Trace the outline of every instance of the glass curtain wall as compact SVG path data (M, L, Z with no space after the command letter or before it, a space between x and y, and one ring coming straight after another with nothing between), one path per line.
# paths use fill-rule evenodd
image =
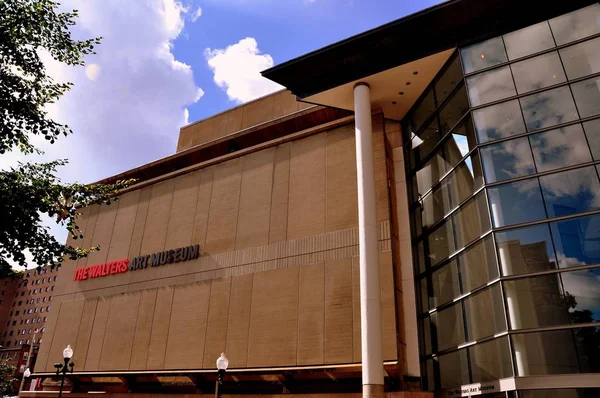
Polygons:
M600 372L600 284L600 3L590 7L460 49L454 54L403 121L407 169L410 185L412 233L417 287L423 382L430 391L517 376Z

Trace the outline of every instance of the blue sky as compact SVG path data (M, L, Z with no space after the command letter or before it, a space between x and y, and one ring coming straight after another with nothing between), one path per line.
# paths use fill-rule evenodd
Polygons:
M236 103L229 100L225 92L214 84L212 72L208 66L204 54L204 48L221 49L236 43L247 37L255 38L261 53L271 55L275 65L393 20L431 6L440 2L432 0L404 0L400 1L382 0L284 0L208 0L190 3L189 8L202 7L202 16L192 23L186 23L181 35L175 40L173 52L177 59L192 66L196 83L205 91L203 99L189 107L189 121L195 121L228 108Z

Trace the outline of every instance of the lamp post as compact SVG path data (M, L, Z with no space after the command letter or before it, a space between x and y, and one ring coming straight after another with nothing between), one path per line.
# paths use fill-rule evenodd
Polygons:
M56 371L56 375L59 376L62 374L58 398L62 398L62 391L64 384L65 379L67 372L73 373L74 362L70 362L73 355L73 350L69 344L63 351L64 364L58 363L53 364Z
M25 378L28 378L31 374L31 372L29 368L30 367L31 357L32 356L38 330L39 329L35 329L32 341L28 355L25 367L26 367L20 386L19 391L22 391L24 386Z
M225 354L226 353L221 353L220 357L216 360L216 364L218 372L218 378L216 383L215 394L215 398L221 398L221 386L223 381L223 377L227 369L229 362Z

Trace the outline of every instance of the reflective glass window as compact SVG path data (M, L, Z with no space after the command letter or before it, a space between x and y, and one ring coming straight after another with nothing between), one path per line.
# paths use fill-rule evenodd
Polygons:
M561 279L559 274L549 274L536 277L505 281L504 284L504 290L508 304L507 308L511 326L511 329L519 329L545 327L565 324L569 324L569 313L570 305L561 288Z
M501 269L503 275L509 275L538 272L550 270L557 268L552 239L549 228L547 224L542 224L533 226L504 231L495 233L496 242Z
M596 269L559 273L509 281L504 282L504 290L507 297L514 307L509 309L512 329L532 328L571 324L596 322L600 321L600 269Z
M445 389L453 387L459 387L462 385L469 384L469 372L467 358L467 350L459 350L444 355L437 358L439 363L440 375L440 388Z
M600 77L591 79L572 84L573 95L575 99L579 113L582 118L588 117L600 114Z
M417 132L423 124L434 112L436 106L434 97L433 90L429 89L424 95L417 106L414 109L412 113L412 124L413 132Z
M441 107L439 113L441 132L442 135L450 131L451 128L455 126L462 117L470 108L465 86L461 84L461 87L450 96Z
M480 143L484 143L488 141L506 137L517 134L525 133L526 131L519 103L517 100L513 100L473 111L473 119L478 138Z
M504 44L501 37L497 37L492 39L461 49L461 56L465 73L469 73L508 61L506 54Z
M583 123L583 125L585 132L594 160L600 160L600 119L595 119L590 121Z
M465 121L464 121L453 129L448 140L445 145L445 153L449 163L453 166L460 161L471 150L475 147L476 143L474 129L470 117L467 117Z
M417 171L415 180L416 184L415 190L414 188L415 199L417 199L431 188L435 182L439 181L440 177L447 172L445 163L441 151L440 151L431 158Z
M597 172L595 168L593 166L572 170L540 177L540 182L542 189L546 209L549 217L563 216L580 213L593 210L600 208L600 185Z
M536 167L538 172L546 171L562 167L588 162L592 160L583 130L580 124L576 124L558 129L536 134L530 136L530 140Z
M583 38L593 35L600 32L600 4L595 4L584 8L549 20L550 25L557 45L561 45Z
M475 153L469 157L452 172L447 178L450 192L453 203L456 205L462 202L479 188L483 185L483 180L480 162L477 153Z
M435 84L435 89L436 95L438 102L442 102L443 100L463 77L463 74L459 56L456 56L451 62L448 66L446 70L439 76Z
M600 373L600 361L598 360L600 335L600 329L595 327L589 327L521 334L515 334L511 336L513 349L515 356L518 376L582 373Z
M458 264L455 259L438 270L432 273L433 298L433 308L450 301L461 294L459 277Z
M507 329L506 324L501 293L499 283L470 296L464 300L465 316L467 327L467 340L471 341L494 335L499 332Z
M485 174L485 180L489 183L531 174L535 173L535 169L530 146L528 139L525 137L483 147L480 151Z
M487 283L492 280L498 277L498 271L494 246L491 235L490 235L467 249L456 258L460 268L460 279L462 286L462 293L468 292Z
M586 76L595 73L600 72L600 38L596 38L560 50L559 52L568 78L573 79Z
M488 190L491 209L494 221L494 226L498 227L537 220L546 218L546 214L541 194L540 186L537 178L524 180L493 187Z
M430 227L445 216L444 215L452 209L452 203L449 194L448 179L446 179L431 192L423 198L421 207L422 215L421 219L423 227Z
M525 93L557 84L566 81L564 71L557 52L552 52L518 62L511 65L512 70L518 94Z
M455 251L455 247L451 221L447 220L428 236L429 252L429 256L432 266L449 257L449 255Z
M423 130L419 132L418 137L419 141L415 141L417 138L413 139L413 145L414 155L418 159L422 159L436 146L440 139L440 133L438 125L437 118L435 118Z
M561 87L525 97L520 99L522 109L528 131L540 129L575 120L579 118L569 87Z
M565 267L593 264L600 262L600 214L586 217L554 222L550 224L558 259L559 267Z
M433 330L435 330L437 337L438 350L443 350L457 346L465 342L463 315L462 306L460 302L452 306L431 314L431 321Z
M458 248L463 247L470 242L478 238L484 233L491 229L490 221L485 193L481 191L478 195L463 205L453 216L454 221L457 245Z
M507 66L481 73L467 78L467 82L469 97L473 106L482 105L494 101L516 95L516 91L510 69L508 66Z
M513 32L512 32L503 36L509 60L512 60L543 51L554 47L555 45L548 23L545 21Z
M475 345L468 348L469 351L470 365L472 376L472 382L474 383L491 381L513 376L511 357L508 341L508 337L505 336L485 343Z

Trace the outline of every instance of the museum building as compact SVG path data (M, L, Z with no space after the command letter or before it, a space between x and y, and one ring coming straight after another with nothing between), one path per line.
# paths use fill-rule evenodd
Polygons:
M103 181L137 178L139 182L121 192L118 203L82 209L83 246L101 246L86 259L63 263L33 377L39 390L22 396L47 396L58 387L53 368L67 344L73 347L74 373L68 375L66 386L73 397L93 392L112 394L215 394L216 359L225 352L230 363L220 388L224 395L331 394L401 397L583 398L600 396L600 80L600 3L589 1L451 0L268 69L262 75L284 86L283 90L181 128L176 153Z

